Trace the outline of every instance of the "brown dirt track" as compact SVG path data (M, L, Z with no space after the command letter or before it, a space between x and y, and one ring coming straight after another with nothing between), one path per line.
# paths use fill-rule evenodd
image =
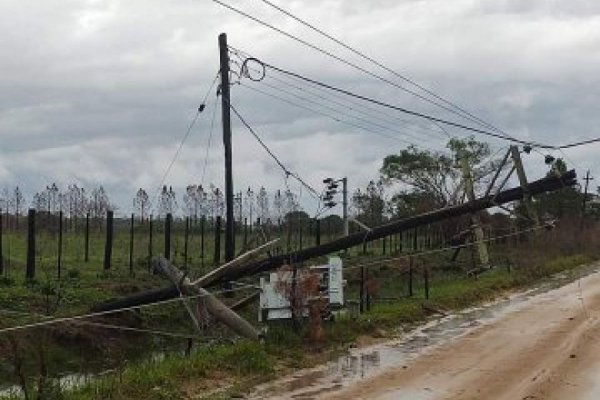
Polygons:
M595 273L558 289L531 298L525 305L446 343L423 353L404 365L388 370L336 392L317 396L328 399L505 399L600 399L600 273Z

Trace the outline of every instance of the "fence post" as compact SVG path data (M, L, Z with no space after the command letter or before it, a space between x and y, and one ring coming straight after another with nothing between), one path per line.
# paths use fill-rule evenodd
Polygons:
M424 287L425 299L429 300L429 271L427 267L423 265L423 269Z
M321 242L321 237L320 220L317 218L315 222L315 228L316 240L315 242L316 246L320 246Z
M63 244L62 246L63 240L63 212L61 209L59 212L59 219L58 238L57 261L57 276L59 281L61 279L62 265L62 250Z
M244 249L247 249L248 231L248 229L247 218L244 218L244 226L243 239L243 243Z
M0 208L0 275L1 277L4 273L4 266L3 247L3 224L2 211Z
M90 219L90 214L88 211L86 214L85 232L84 241L84 262L89 262L89 239Z
M201 218L201 265L203 270L204 270L205 264L205 227L206 217L203 215Z
M153 217L151 214L149 217L149 232L148 253L148 269L150 273L152 270L153 244Z
M364 303L365 275L365 267L361 265L361 277L360 282L359 297L359 310L361 314L364 312Z
M165 225L164 230L165 228L164 237L164 256L167 260L171 260L171 232L172 218L172 214L168 213L166 215L165 221Z
M409 256L409 261L408 280L408 287L409 297L412 297L413 295L413 257L411 256Z
M214 237L214 250L213 263L214 265L218 265L220 264L221 256L220 241L221 237L221 228L222 220L221 216L217 216L216 219Z
M184 236L184 260L183 267L187 269L188 257L188 242L189 238L190 218L186 217L185 221Z
M30 282L35 279L35 221L36 213L35 209L28 209L28 226L27 249L26 276L26 280Z
M109 270L111 267L112 250L113 242L113 211L108 210L106 216L107 221L106 222L106 240L105 244L104 265L104 270Z
M133 269L134 247L134 213L131 214L130 226L129 255L129 263L130 275L133 275Z

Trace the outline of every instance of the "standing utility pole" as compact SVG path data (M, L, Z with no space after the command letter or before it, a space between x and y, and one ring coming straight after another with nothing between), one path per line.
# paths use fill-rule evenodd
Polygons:
M478 250L481 263L483 267L489 266L489 255L487 247L484 241L485 239L478 213L474 212L471 216L472 226ZM466 154L463 151L460 155L460 159L465 187L466 192L469 202L474 202L475 200L474 186L471 168Z
M582 219L585 216L586 206L588 195L589 182L594 179L590 176L590 170L587 170L586 177L583 179L587 182L585 184L584 194L582 202L582 212L581 210Z
M225 153L225 189L226 211L225 248L225 261L231 261L234 257L234 213L232 165L232 149L231 130L230 107L229 57L228 52L227 37L225 33L221 33L218 38L220 57L220 71L221 83L220 87L222 102L222 117L223 141Z

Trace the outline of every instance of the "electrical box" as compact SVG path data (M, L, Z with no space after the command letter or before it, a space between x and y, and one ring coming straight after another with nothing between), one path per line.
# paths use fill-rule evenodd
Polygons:
M323 265L310 267L310 271L316 274L318 281L318 293L309 298L303 299L302 317L308 316L308 305L310 301L318 299L325 302L323 318L329 319L344 306L344 288L346 283L343 279L343 267L341 257L330 257L327 264ZM259 321L264 322L272 320L283 320L292 318L292 312L288 293L292 293L288 289L292 287L293 277L293 271L282 271L269 274L268 278L261 276L260 283Z

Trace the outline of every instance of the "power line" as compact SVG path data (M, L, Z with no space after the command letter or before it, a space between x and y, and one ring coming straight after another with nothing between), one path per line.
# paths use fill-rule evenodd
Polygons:
M285 98L269 92L253 87L240 83L241 86L253 91L255 91L264 95L277 99L281 101L297 107L326 117L336 122L357 128L393 140L402 142L407 144L416 146L416 144L398 137L390 135L371 129L360 124L355 123L341 119L319 110L316 110L312 108L295 102Z
M459 112L452 108L446 106L417 93L400 85L395 82L370 71L362 67L309 42L272 25L250 14L230 5L219 0L211 0L214 2L234 12L258 23L306 46L340 62L355 69L406 92L411 94L425 101L438 107L461 117L482 125L483 123L474 118Z
M214 295L227 292L244 290L257 287L254 285L245 285L229 289L190 296L178 297L151 303L138 305L111 310L73 316L56 318L38 322L16 326L0 329L0 334L10 332L39 327L80 320L127 311L131 311L142 308L148 308L180 301Z
M351 46L336 38L306 21L268 0L259 0L277 10L307 27L325 37L355 54L388 72L442 102L450 106L464 114L482 125L502 133L507 134L491 124L477 117L463 108L452 102L438 95L432 91L426 88L407 77L399 73L380 62Z
M433 133L437 135L451 137L438 123L431 122L438 129L432 129L417 125L412 121L404 119L381 110L380 108L370 107L359 101L310 83L311 82L304 82L308 88L304 88L290 82L298 82L298 80L285 74L281 74L281 78L270 74L267 78L272 79L280 83L311 95L344 107L370 117L380 119L383 115L389 124L395 124L400 123L411 128L418 128L424 132L413 132L416 134L428 134ZM234 54L242 60L246 58L254 58L251 54L236 48L230 45L229 47L233 54ZM245 64L245 67L248 71L261 72ZM371 111L380 115L378 117L367 111ZM313 92L313 90L325 94L323 95ZM342 99L342 101L331 100L333 99ZM359 109L353 108L358 105ZM252 81L257 81L251 78ZM239 74L242 75L243 71Z
M551 149L556 147L547 145L518 139L504 135L468 126L455 122L443 119L394 105L366 96L319 81L282 68L276 67L255 58L245 60L253 60L265 67L314 84L330 90L387 108L420 118L477 133L525 145Z
M371 121L362 117L349 114L343 114L347 117L353 118L364 123L384 129L392 131L399 134L407 136L415 140L423 140L423 137L415 137L414 135L404 131L400 131L381 124L376 122ZM281 92L297 98L304 101L311 101L311 99L297 94L292 93L284 89L275 86L270 84L263 81L262 84L270 88ZM322 107L330 110L334 112L341 112L340 110L330 106L329 104L317 103ZM340 105L340 102L333 102L331 103ZM349 107L350 110L358 112L350 107Z
M263 148L275 161L284 172L288 176L292 176L297 180L312 193L318 198L319 194L315 189L308 184L297 174L290 171L279 159L272 151L264 142L249 124L244 119L233 105L229 104L231 109L242 123L249 131L255 138Z
M162 187L181 151L193 128L198 120L200 115L204 110L206 106L206 102L220 74L217 73L198 108L193 118L183 136L177 148L160 181L156 194L154 198L154 203L156 203Z

